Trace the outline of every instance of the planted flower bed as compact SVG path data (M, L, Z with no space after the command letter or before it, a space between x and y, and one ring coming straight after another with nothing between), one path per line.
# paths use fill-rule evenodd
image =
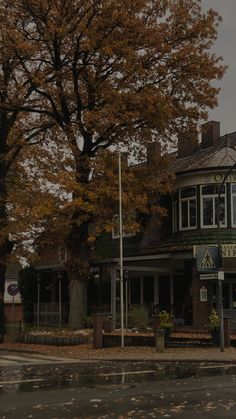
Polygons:
M35 344L63 346L68 345L76 345L83 344L92 343L92 330L82 329L84 330L72 331L64 331L62 330L57 332L51 331L38 331L26 332L21 334L17 337L16 341L22 343Z

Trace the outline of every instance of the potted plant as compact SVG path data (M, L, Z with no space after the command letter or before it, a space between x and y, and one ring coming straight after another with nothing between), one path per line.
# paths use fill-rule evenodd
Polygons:
M220 328L219 317L217 311L214 309L212 309L210 314L209 317L209 326L213 344L219 345L220 341Z
M173 327L173 323L172 320L173 316L168 312L165 309L158 314L158 316L160 323L160 329L164 329L165 335L165 341L169 341L171 336L171 331Z

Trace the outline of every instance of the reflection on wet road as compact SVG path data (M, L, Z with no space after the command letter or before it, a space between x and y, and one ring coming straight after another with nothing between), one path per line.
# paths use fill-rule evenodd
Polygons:
M224 412L224 417L232 413L236 418L236 365L206 363L156 362L95 362L67 363L27 365L22 364L2 366L0 370L0 418L41 418L43 413L44 418L90 418L135 417L172 417L174 412L179 417L189 419L197 417L206 418L210 416L204 416L209 408L214 413ZM193 417L194 412L199 414Z
M100 362L58 364L44 365L18 365L2 367L0 371L0 393L9 391L34 391L40 388L63 388L84 386L93 387L104 385L119 384L133 384L150 381L171 380L197 377L225 375L229 374L232 376L236 375L236 365L232 364L192 363L184 363L178 362L174 363L142 362L115 362L109 361L104 363Z

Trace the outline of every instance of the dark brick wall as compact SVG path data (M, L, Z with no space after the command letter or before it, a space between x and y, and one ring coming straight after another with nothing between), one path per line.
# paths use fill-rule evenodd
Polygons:
M195 271L193 275L192 288L192 294L193 316L193 327L197 329L201 329L205 327L209 322L210 302L210 294L209 281L203 281L199 279L199 276ZM201 302L200 299L200 289L203 285L207 290L207 294L208 296L206 302Z

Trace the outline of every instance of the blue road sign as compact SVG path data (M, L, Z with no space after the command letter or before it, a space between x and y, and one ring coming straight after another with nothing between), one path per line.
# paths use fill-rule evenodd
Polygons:
M196 246L196 263L197 271L201 273L214 273L218 271L219 259L219 251L218 246Z

